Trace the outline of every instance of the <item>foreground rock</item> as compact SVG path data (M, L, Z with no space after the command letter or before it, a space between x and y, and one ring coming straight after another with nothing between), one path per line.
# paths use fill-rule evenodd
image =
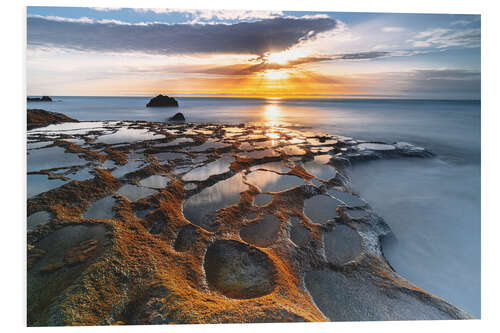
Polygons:
M40 98L36 97L28 97L27 100L29 102L52 102L52 99L48 96L44 96Z
M428 293L398 275L384 257L379 239L392 231L363 200L350 191L346 169L352 162L361 163L372 158L427 157L426 150L407 143L358 142L347 137L316 135L287 128L262 126L150 122L80 122L81 128L51 128L50 132L27 132L30 145L27 167L41 166L27 175L67 179L68 183L42 191L27 200L28 217L45 211L51 219L28 230L28 326L133 324L236 323L325 321L465 319L468 315L451 304ZM95 205L110 214L90 214ZM86 160L70 164L72 154ZM39 163L44 156L50 156L50 163ZM81 177L71 181L77 172ZM115 136L116 140L103 140Z
M168 119L169 121L180 122L184 122L185 120L185 118L183 114L179 112L180 113L177 113L173 116Z
M147 103L147 107L178 107L178 102L172 97L161 95L161 94L153 98Z
M57 124L67 122L80 122L77 120L69 117L61 113L52 112L39 109L28 109L27 114L27 129L30 130L36 128L43 127L52 124Z

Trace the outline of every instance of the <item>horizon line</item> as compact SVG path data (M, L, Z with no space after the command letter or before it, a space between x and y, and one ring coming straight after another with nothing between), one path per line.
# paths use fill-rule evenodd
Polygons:
M27 94L26 97L39 97L43 96L58 97L86 97L119 98L151 98L160 94L178 98L217 98L240 99L260 99L275 100L298 99L337 99L341 100L345 99L352 100L360 99L387 100L405 100L450 101L481 101L481 98L450 98L412 97L397 95L386 95L364 94L314 94L276 96L262 95L220 94L173 94L157 93L159 94L145 95L142 94L132 95L67 95Z

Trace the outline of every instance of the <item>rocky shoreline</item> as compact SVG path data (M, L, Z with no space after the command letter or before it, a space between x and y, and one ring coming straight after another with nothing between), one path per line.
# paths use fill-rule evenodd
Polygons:
M469 315L449 303L426 292L398 275L384 257L379 240L391 232L383 220L350 189L350 181L345 171L351 164L373 159L407 157L428 158L431 152L407 143L362 142L354 139L301 129L247 124L234 125L129 121L60 123L28 132L28 188L32 177L45 177L40 190L28 198L28 326L71 325L217 323L237 323L319 321L469 319ZM55 154L50 163L45 162L46 154ZM50 181L63 183L54 188Z
M58 124L68 122L80 122L77 120L69 117L61 113L52 112L40 109L27 109L27 129L30 130L37 128L43 127L47 126L51 124Z

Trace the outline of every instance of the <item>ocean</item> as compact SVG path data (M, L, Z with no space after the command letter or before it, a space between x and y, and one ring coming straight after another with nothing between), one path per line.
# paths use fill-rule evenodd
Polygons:
M240 98L198 98L178 97L180 108L146 108L147 97L55 97L52 103L28 102L28 107L63 113L78 120L133 120L164 121L177 112L182 112L188 121L233 124L251 122L295 126L300 129L315 130L364 140L389 142L404 141L426 148L434 153L435 157L427 159L401 159L374 161L356 165L350 169L353 189L362 196L391 227L393 234L382 242L384 253L393 268L401 275L422 288L450 302L477 317L481 316L480 294L481 248L481 103L476 101L394 100L376 99L262 99Z

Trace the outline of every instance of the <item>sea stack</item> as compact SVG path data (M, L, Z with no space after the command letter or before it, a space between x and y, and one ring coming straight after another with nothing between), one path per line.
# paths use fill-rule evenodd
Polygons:
M27 97L27 101L30 102L52 102L52 99L48 96L44 96L42 97Z
M147 107L178 107L178 102L172 97L171 97L161 94L153 98L148 102Z
M178 122L184 122L185 120L185 118L183 114L179 112L177 113L173 116L168 119L169 121Z

